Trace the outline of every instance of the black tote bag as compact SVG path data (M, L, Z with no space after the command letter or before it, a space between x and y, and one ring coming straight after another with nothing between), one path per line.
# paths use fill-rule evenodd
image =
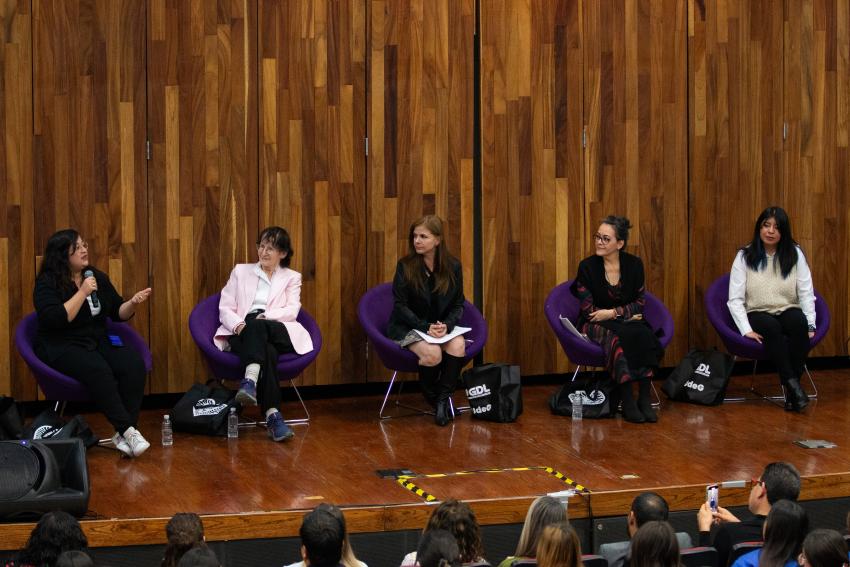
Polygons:
M471 367L463 373L463 380L473 417L484 420L499 422L514 422L523 411L519 366L495 363Z
M227 436L227 419L231 407L236 407L235 392L222 387L195 383L177 403L171 413L172 426L174 431L184 432L217 436Z
M616 386L611 379L606 377L601 379L580 379L565 383L549 398L550 409L553 414L572 416L572 399L580 399L582 407L582 417L590 419L613 417L618 405Z
M665 394L672 400L709 406L722 404L734 364L734 359L731 355L715 350L707 350L691 349L668 377L662 387Z

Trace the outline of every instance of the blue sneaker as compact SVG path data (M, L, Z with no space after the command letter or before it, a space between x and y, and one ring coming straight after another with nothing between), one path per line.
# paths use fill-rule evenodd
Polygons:
M267 417L267 425L268 435L276 442L283 441L293 437L294 433L290 427L285 423L281 413L276 411Z
M243 379L240 383L240 387L235 397L235 401L243 406L252 405L257 405L256 383L248 379Z

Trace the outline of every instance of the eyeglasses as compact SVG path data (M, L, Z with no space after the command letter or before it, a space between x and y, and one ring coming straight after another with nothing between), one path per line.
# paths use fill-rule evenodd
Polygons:
M88 250L89 246L89 244L85 241L80 241L75 244L75 252L80 249Z
M606 245L612 242L613 239L610 236L606 235L602 235L598 233L597 233L593 235L593 237L596 242L600 242Z
M266 244L266 245L261 244L257 244L257 249L259 253L273 253L277 251L277 249L275 246Z
M754 477L752 477L751 480L753 486L762 485L764 484L764 481L762 479Z

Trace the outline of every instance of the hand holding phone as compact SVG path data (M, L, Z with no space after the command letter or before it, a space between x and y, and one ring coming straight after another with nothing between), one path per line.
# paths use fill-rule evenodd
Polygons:
M711 484L706 487L706 499L713 514L718 511L719 487L718 484Z

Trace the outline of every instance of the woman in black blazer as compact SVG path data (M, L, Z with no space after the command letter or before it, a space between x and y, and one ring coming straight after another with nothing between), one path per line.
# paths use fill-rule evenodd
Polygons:
M88 246L75 229L65 229L49 237L35 285L33 298L38 320L38 331L34 351L47 365L83 383L89 391L99 410L103 412L115 429L112 439L117 449L130 457L140 456L150 445L136 428L145 385L146 369L140 354L121 343L120 338L107 335L106 317L116 321L126 321L134 315L136 306L146 300L150 294L150 288L139 291L126 302L117 292L106 274L89 265Z
M448 401L458 381L465 353L465 340L461 334L442 344L431 344L424 340L416 331L438 338L452 332L463 313L464 301L462 268L460 262L449 253L443 238L443 221L435 215L426 215L412 224L409 231L409 253L398 262L393 283L394 306L388 325L387 336L418 355L420 384L425 398L435 409L435 422L442 427L453 418Z
M638 423L657 421L657 416L652 408L650 398L650 381L663 351L659 341L642 317L645 303L644 268L641 259L622 250L627 242L630 224L625 217L607 216L594 234L595 254L581 261L576 278L571 288L572 292L580 301L580 316L577 326L592 341L601 345L606 356L606 367L615 383L619 385L623 416L628 421ZM632 390L633 381L638 383L639 396L636 405Z

